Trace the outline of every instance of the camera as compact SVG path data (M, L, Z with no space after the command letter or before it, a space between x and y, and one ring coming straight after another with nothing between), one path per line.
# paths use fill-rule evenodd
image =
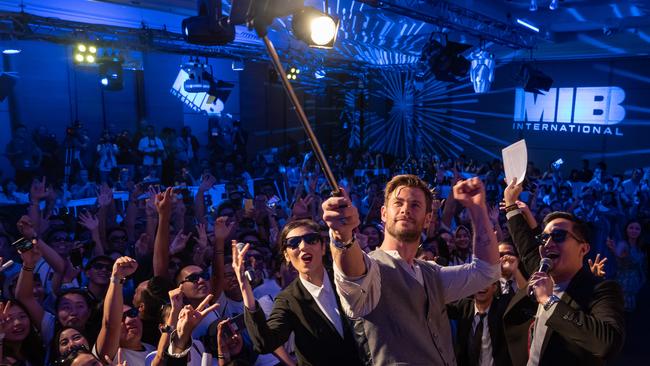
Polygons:
M36 242L36 239L29 240L23 237L22 237L17 240L10 245L15 248L18 252L25 252L31 250Z

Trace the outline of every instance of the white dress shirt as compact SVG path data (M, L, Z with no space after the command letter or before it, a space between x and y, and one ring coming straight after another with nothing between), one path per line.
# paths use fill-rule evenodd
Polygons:
M530 346L529 355L527 366L537 366L541 358L541 351L548 327L546 325L547 320L551 317L556 307L556 304L552 305L548 310L544 310L543 304L539 304L535 319L533 334L533 338ZM566 282L555 284L553 293L560 298L562 297L570 281L566 281Z
M311 294L318 306L327 318L334 326L341 337L344 338L343 326L333 287L326 272L323 274L323 285L319 287L300 277L299 278L301 282L308 292Z
M442 284L444 302L449 303L471 295L483 289L498 280L500 273L500 264L496 263L492 265L477 258L472 259L472 263L455 266L442 267L432 261L422 262L415 262L412 266L402 259L397 251L385 251L392 257L396 259L400 266L416 279L420 284L424 283L420 265L426 265L432 267ZM344 275L334 262L335 284L339 293L343 310L348 317L357 318L367 315L377 306L381 295L381 276L378 262L364 252L363 256L367 274L359 277L349 277Z
M494 366L494 361L492 351L491 337L490 336L488 322L488 316L486 315L483 321L483 330L481 342L481 349L479 359L479 366ZM472 332L475 330L480 320L479 310L474 303L474 318L472 324ZM489 314L490 307L484 312L487 314ZM474 334L472 333L469 335L471 336Z

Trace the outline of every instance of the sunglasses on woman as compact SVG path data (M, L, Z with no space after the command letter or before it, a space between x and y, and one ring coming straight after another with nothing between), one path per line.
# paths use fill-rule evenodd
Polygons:
M198 283L200 279L209 280L210 276L210 274L206 272L197 272L189 275L182 281L181 280L181 284L187 282Z
M579 239L572 233L566 230L562 229L556 229L548 233L543 233L536 236L536 238L540 245L544 245L548 242L549 238L553 240L554 243L560 244L564 242L568 236L570 236L579 242L583 242L583 240Z
M296 236L285 239L285 245L291 249L295 249L299 247L300 243L304 241L307 245L313 245L321 242L321 237L319 233L310 233L300 236Z

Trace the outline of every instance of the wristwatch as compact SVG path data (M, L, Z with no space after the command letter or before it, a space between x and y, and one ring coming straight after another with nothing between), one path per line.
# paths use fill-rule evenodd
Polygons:
M165 333L170 334L174 331L175 328L173 326L166 324L168 325L158 327L160 328L161 333Z
M336 240L333 236L331 230L329 234L331 244L338 249L344 251L350 248L354 243L356 239L356 235L354 233L352 239L348 242L343 242Z
M544 310L547 311L551 308L552 305L560 301L560 298L554 294L552 294L543 306Z

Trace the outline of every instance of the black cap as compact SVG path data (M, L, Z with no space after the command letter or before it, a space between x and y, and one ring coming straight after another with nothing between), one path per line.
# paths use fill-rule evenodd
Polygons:
M103 261L108 262L112 265L115 261L112 257L105 255L99 255L90 259L84 268L86 270L90 269L93 264L99 261Z

